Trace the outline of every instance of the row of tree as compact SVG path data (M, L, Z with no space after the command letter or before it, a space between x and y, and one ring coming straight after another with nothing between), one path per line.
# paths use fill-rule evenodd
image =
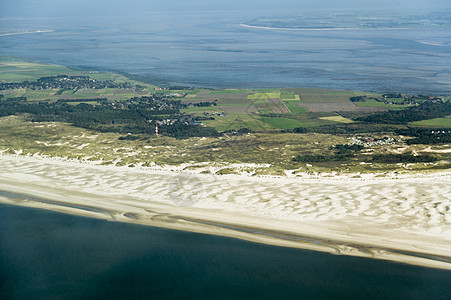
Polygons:
M410 107L403 110L382 112L374 114L368 116L360 117L356 118L356 120L368 123L383 124L406 124L410 122L443 117L451 115L451 101L445 102L437 102L434 101L430 102L424 102L417 106Z

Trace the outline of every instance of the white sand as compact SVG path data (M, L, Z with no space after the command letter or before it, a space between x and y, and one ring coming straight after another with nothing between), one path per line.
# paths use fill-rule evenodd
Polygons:
M12 199L0 195L0 202L31 207L35 207L105 219L151 225L235 237L259 242L353 255L366 256L441 268L451 269L451 173L393 179L355 179L342 177L322 178L260 178L231 175L220 176L183 174L159 170L97 165L43 158L0 155L0 191L15 193L17 197ZM399 250L443 257L443 261L400 254Z

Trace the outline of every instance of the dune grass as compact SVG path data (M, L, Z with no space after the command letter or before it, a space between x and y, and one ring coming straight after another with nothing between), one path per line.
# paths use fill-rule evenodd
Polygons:
M333 155L332 145L349 143L348 136L310 133L304 134L278 133L257 133L241 135L227 135L217 138L193 138L181 140L163 136L158 137L142 135L137 135L137 140L119 140L120 134L112 133L102 133L72 126L64 123L46 122L35 123L29 121L24 117L11 116L0 118L0 150L12 154L19 153L31 155L36 154L96 161L100 161L104 164L133 165L178 165L184 163L196 163L205 162L227 166L232 163L255 163L269 165L267 167L255 169L261 174L283 175L283 170L297 169L308 172L337 172L341 173L409 171L441 170L451 167L445 158L450 154L441 151L449 148L438 145L432 151L430 145L406 145L400 142L393 144L366 148L348 161L340 161L309 163L296 162L291 159L298 155ZM420 163L414 164L361 164L369 159L372 154L396 153L400 149L405 152L430 153L442 160L427 164ZM260 122L260 126L269 126L266 119L244 119L239 122ZM274 125L280 127L293 125L292 120L284 120Z

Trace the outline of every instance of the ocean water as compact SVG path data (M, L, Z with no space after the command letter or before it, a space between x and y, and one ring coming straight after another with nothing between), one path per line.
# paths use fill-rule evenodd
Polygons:
M451 95L451 30L447 27L359 29L324 31L306 31L272 30L244 27L240 26L263 12L233 12L217 13L211 12L182 12L128 15L117 17L5 18L0 19L0 55L10 55L47 63L65 65L75 68L121 72L137 75L154 83L222 88L275 87L314 87L374 91L396 91L409 93ZM48 32L35 33L39 30Z
M86 218L42 210L4 205L0 205L0 299L7 299L448 299L451 295L451 272L391 262L264 245L229 238Z

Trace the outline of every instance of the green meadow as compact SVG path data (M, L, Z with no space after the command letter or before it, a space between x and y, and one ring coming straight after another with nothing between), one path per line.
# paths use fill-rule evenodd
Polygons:
M414 126L431 127L444 127L451 128L451 116L447 116L449 117L442 118L438 118L426 120L419 121L409 123Z

